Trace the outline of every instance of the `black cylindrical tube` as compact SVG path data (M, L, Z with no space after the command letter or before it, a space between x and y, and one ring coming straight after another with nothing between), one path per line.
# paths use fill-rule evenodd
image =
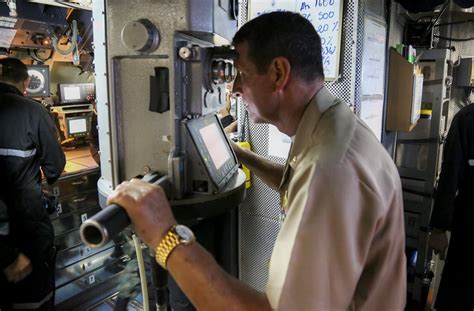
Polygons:
M130 220L125 210L118 205L114 204L108 206L83 223L81 226L80 231L82 241L92 247L100 247L107 243L111 239L112 239L130 224Z
M89 246L94 247L100 247L106 244L110 240L114 238L130 224L130 220L125 210L118 205L113 204L108 206L83 223L80 228L80 235L83 242ZM158 174L147 174L141 179L143 180L162 187L169 199L170 195L170 184L167 176L164 176L158 179Z

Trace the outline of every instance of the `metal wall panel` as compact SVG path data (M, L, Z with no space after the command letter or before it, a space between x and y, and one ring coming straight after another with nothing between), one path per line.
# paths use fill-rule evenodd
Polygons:
M249 284L257 290L263 291L267 282L270 258L273 250L274 242L276 235L280 228L279 221L266 217L252 215L240 213L240 228L241 232L240 236L241 250L243 245L245 250L241 252L239 260L240 264L240 279Z
M105 32L105 37L99 35L95 47L98 57L99 73L98 86L107 83L109 93L104 92L102 87L98 92L99 118L99 134L101 138L101 149L105 150L101 156L104 163L102 184L106 185L109 190L123 180L133 177L150 169L164 173L168 172L168 156L175 140L174 118L176 105L182 105L178 98L179 88L175 87L175 69L176 53L174 43L176 33L188 31L206 34L215 39L216 45L226 44L235 31L236 22L230 18L229 3L216 0L164 0L160 1L146 0L104 0L94 7L94 31ZM157 86L151 86L150 76L155 76L154 67L163 67L169 70L169 97L170 111L165 113L150 112L148 108L152 91ZM104 61L108 67L103 68ZM155 48L145 48L151 45Z

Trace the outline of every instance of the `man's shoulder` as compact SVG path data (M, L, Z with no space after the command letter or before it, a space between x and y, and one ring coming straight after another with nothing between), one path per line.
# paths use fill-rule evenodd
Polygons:
M319 153L318 166L326 169L330 171L337 167L343 167L357 176L352 176L359 179L361 183L365 184L375 192L380 193L391 187L399 187L399 181L398 172L392 159L383 146L367 126L358 118L353 113L344 103L342 103L333 107L327 111L327 116L318 139L320 143L311 146L312 152Z
M3 105L8 105L9 107L14 109L31 111L35 113L47 113L46 108L40 103L32 99L25 97L21 95L17 94L7 93L9 94L2 94L0 102L1 101Z
M318 153L319 159L324 162L337 164L343 159L348 149L357 126L356 118L344 102L336 98L333 105L323 113L320 121L314 132L312 133L311 142L308 146L312 152Z
M467 114L473 114L474 112L474 104L472 103L467 105L460 109L459 113L464 114L462 113Z
M463 120L468 119L468 120L472 120L474 117L474 104L469 104L461 109L455 116Z

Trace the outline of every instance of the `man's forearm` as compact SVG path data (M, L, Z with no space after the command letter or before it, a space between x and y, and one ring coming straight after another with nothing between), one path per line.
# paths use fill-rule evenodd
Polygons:
M239 160L242 164L246 166L271 188L278 190L283 174L284 169L284 165L282 165L273 161L269 160L250 151L239 147L240 146L234 146L235 152Z
M169 255L167 267L175 280L176 280L180 287L198 310L242 310L249 311L256 310L260 311L271 310L269 303L265 295L251 288L230 275L221 269L210 254L206 251L197 243L194 243L189 245L179 246Z

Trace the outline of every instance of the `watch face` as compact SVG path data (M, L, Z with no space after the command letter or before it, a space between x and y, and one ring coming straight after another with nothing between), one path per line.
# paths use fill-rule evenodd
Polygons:
M176 225L175 230L176 232L180 237L185 244L189 243L195 240L195 238L194 234L188 227L181 225Z

